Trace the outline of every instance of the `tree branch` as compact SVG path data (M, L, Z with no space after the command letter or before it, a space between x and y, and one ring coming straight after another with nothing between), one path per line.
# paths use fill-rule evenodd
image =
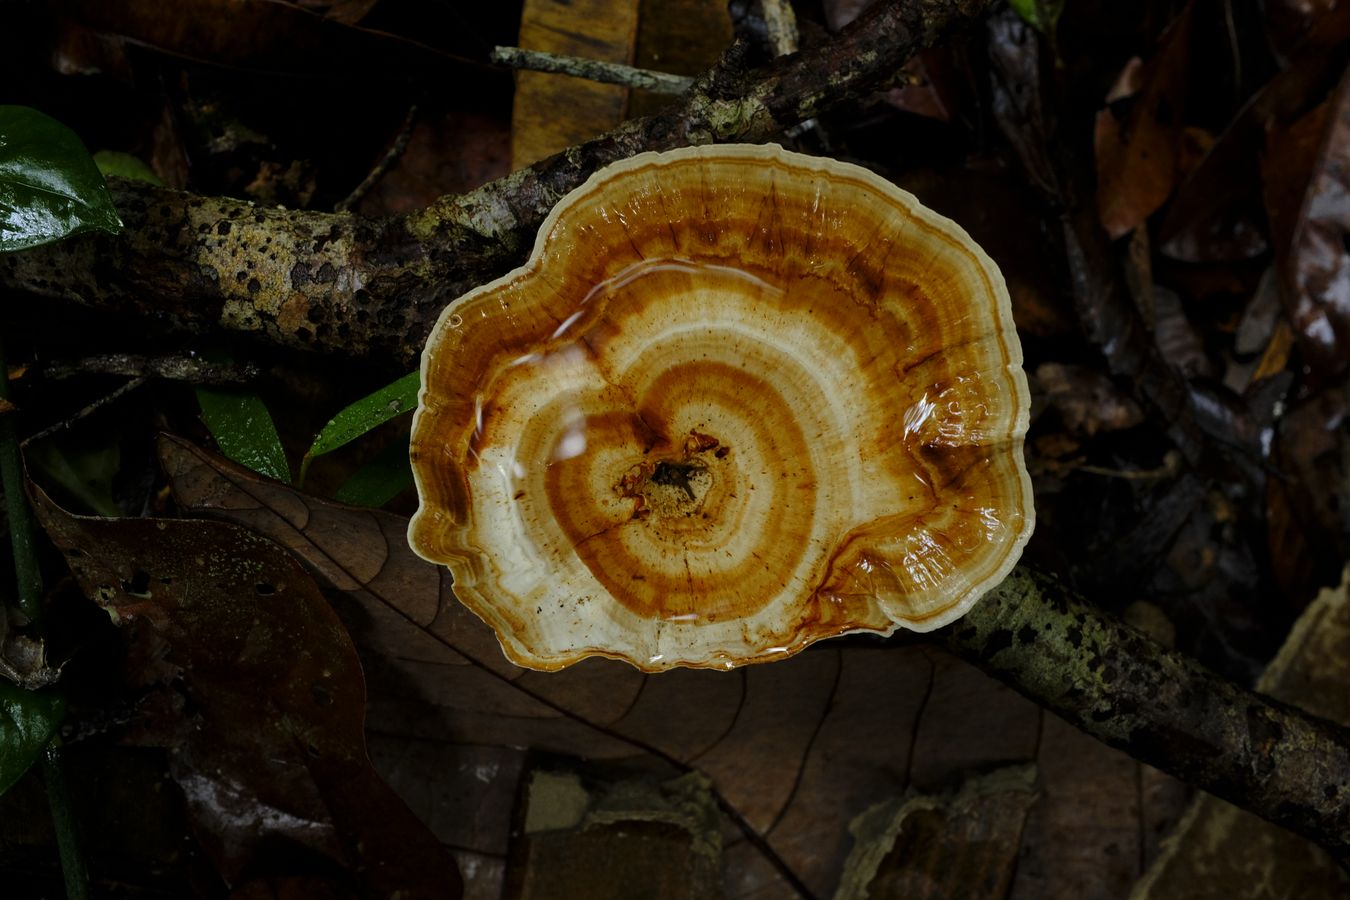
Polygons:
M737 52L700 78L683 100L660 114L626 122L611 132L461 196L447 197L403 218L374 223L351 215L265 209L237 200L195 196L117 180L112 193L126 228L119 237L77 239L0 258L0 285L198 330L224 329L249 333L281 345L359 356L393 355L407 362L414 358L441 308L458 295L507 271L523 258L535 230L555 202L600 167L642 151L716 142L762 141L841 102L883 88L913 53L934 44L943 33L981 17L994 0L883 0L826 44L777 60L762 69L746 71Z
M1344 863L1350 857L1350 729L1242 688L1092 608L1056 580L1018 569L941 635L946 647L1092 736L1162 770L1320 844Z

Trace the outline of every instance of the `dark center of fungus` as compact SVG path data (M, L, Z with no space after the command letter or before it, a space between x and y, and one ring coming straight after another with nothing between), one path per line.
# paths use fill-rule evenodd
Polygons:
M702 466L689 463L678 463L663 461L656 464L654 471L650 477L650 481L656 485L679 488L685 492L689 501L694 501L696 497L691 481L697 480L697 475L705 472Z
M644 519L654 515L661 520L693 517L700 514L714 481L713 465L727 457L727 451L714 439L696 432L685 442L683 458L655 460L647 459L630 467L616 486L617 493L634 501L633 519Z

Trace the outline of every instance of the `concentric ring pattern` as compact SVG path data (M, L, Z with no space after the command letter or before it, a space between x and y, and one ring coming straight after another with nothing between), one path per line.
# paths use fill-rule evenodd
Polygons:
M782 658L821 638L847 633L934 629L958 617L1012 568L1033 528L1032 496L1021 453L1030 404L1006 289L996 266L960 228L865 169L763 146L722 146L640 155L601 171L556 205L526 265L448 306L427 343L411 453L421 501L409 538L419 555L451 567L459 599L495 629L508 656L522 666L553 670L593 655L621 658L649 671L678 666L723 667Z

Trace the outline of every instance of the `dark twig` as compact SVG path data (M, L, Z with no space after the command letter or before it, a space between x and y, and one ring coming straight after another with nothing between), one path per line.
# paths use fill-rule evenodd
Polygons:
M32 442L41 440L68 428L102 408L143 385L147 382L146 378L140 377L132 379L100 398L83 407L72 415L50 426L23 440L21 446L25 447Z
M361 182L342 200L335 205L335 212L344 214L356 206L373 187L390 171L405 152L412 136L419 112L419 107L415 103L410 105L392 143L381 158Z
M227 363L210 361L193 356L170 356L150 357L134 354L116 353L99 355L76 360L51 362L42 367L41 374L47 378L58 380L87 375L114 375L130 377L151 377L211 386L246 384L256 380L261 373L255 363Z

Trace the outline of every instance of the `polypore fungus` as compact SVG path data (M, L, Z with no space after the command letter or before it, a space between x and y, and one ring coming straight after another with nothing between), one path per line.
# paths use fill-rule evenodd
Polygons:
M451 568L458 598L495 630L507 655L519 665L551 671L594 654L621 659L649 672L674 666L723 667L783 658L819 639L852 632L926 631L953 621L1010 571L1033 527L1032 493L1021 453L1030 403L1007 292L998 268L962 229L864 168L762 146L716 146L639 155L598 172L554 207L525 266L458 299L443 312L426 346L410 451L421 503L408 532L416 553Z

